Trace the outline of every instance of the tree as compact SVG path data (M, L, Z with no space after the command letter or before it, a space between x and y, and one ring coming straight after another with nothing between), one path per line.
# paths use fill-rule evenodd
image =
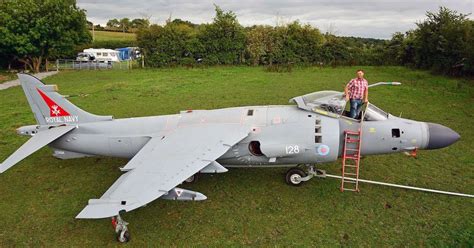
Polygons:
M239 23L236 16L232 11L224 12L219 6L215 5L215 10L216 14L212 23L200 25L198 35L199 43L202 44L202 51L200 51L205 57L205 61L210 64L233 64L240 63L243 57L243 53L245 48L245 35L243 27Z
M314 28L309 25L301 25L297 20L284 26L279 26L275 28L274 39L274 46L275 48L272 56L277 63L291 64L296 63L303 63L308 64L315 63L320 61L320 49L324 42L324 37L317 28Z
M402 32L397 32L392 35L391 41L390 39L385 46L385 52L384 50L385 57L388 63L394 65L398 65L403 63L404 49L404 42L405 36Z
M414 32L415 66L420 68L431 69L440 72L448 73L458 65L463 63L466 58L463 56L465 49L473 41L469 31L470 22L466 17L468 15L457 13L456 11L450 10L441 6L437 13L427 12L427 19L422 22L417 24L417 28Z
M270 26L265 26L259 25L251 28L247 30L246 35L246 50L249 54L253 65L257 65L264 62L264 58L274 52L274 46L275 48L273 32L274 34L274 28ZM271 63L272 59L270 58L268 62Z
M175 24L184 24L194 28L194 27L198 26L198 25L186 20L183 20L178 18L171 21L171 22Z
M474 20L470 20L465 23L466 27L465 26L466 34L466 45L464 48L462 53L463 61L461 62L463 66L463 70L468 74L473 75L474 73Z
M321 55L326 64L331 64L329 65L335 66L343 64L345 62L347 63L351 57L351 56L350 52L348 48L343 42L341 38L328 34L330 35L326 35L326 41L322 48Z
M116 19L112 19L110 20L106 23L106 27L115 29L120 27L120 21Z
M94 25L93 24L91 21L87 21L87 25L88 29L92 29Z
M149 20L147 19L135 18L137 19L133 19L130 23L130 27L136 29L147 28L150 24Z
M30 68L32 71L39 72L41 64L48 59L52 53L56 55L70 51L77 45L90 42L91 36L87 28L87 23L85 11L77 7L75 0L46 0L42 1L30 0L5 0L0 3L0 53L6 53L11 55Z
M128 18L122 18L119 22L119 28L123 31L121 32L126 32L130 26L130 19Z
M197 43L195 29L185 24L169 22L164 26L162 27L158 25L152 25L147 29L142 29L138 31L137 36L138 45L140 46L146 55L146 62L148 66L162 66L180 64L188 64L194 62L194 52L199 46Z

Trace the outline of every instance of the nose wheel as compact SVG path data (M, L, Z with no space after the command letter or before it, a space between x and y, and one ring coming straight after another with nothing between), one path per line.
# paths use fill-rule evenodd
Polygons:
M304 183L303 182L301 179L307 176L306 172L300 168L299 167L295 167L288 170L285 177L286 183L292 186L300 186Z
M319 177L323 178L326 176L326 172L323 170L316 169L315 165L311 164L305 164L305 165L294 167L289 169L286 174L285 179L285 180L288 185L295 186L301 186L304 182L308 181L314 177Z
M127 227L128 223L123 220L120 215L116 215L118 216L112 217L112 225L116 234L116 238L118 242L123 243L125 243L129 241L130 239L130 234Z

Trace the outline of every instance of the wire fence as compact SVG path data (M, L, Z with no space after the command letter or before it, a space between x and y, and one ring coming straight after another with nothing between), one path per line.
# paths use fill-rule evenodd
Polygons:
M81 61L70 59L59 59L55 61L48 63L48 70L58 70L56 71L65 70L128 70L140 68L142 67L142 64L138 63L140 62L135 60L120 61L116 62L108 61Z

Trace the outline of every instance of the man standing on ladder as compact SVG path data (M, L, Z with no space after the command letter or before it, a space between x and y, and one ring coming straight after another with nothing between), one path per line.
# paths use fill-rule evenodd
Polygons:
M349 81L344 90L345 94L346 101L350 101L350 117L355 119L360 112L361 108L363 104L368 102L368 81L364 77L364 71L360 69L356 71L357 77Z

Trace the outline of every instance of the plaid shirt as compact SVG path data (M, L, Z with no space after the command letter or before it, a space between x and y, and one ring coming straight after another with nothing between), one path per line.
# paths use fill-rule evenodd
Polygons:
M362 99L364 98L364 94L368 89L368 83L366 79L353 78L348 84L349 98L352 99Z

